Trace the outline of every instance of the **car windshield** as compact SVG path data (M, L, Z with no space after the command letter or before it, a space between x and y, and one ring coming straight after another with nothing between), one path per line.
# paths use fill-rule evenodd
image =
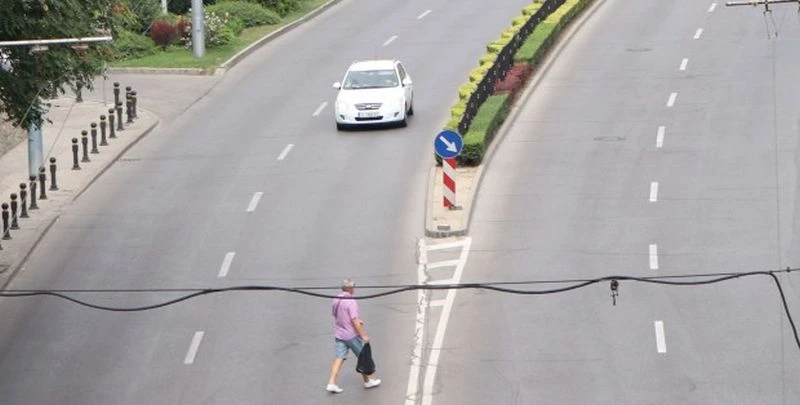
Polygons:
M347 76L342 87L344 89L360 89L383 88L396 87L400 84L398 78L394 70L390 69L383 70L350 71Z

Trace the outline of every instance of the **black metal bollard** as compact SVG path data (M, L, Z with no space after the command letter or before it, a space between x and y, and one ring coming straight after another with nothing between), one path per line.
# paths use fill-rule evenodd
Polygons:
M109 138L116 138L115 125L115 109L111 107L108 111L109 115L108 117L109 121Z
M27 210L27 187L26 183L22 182L24 183L20 183L20 196L21 212L20 217L23 218L29 218Z
M97 123L93 122L90 124L91 132L91 142L92 146L91 151L92 154L96 154L99 153L98 147L97 136Z
M78 152L79 148L78 143L78 138L72 138L72 143L73 161L73 165L72 170L81 170L80 166L78 162Z
M40 195L39 199L41 200L45 200L47 199L46 190L46 170L44 166L41 166L39 170L39 179L40 191Z
M135 90L131 92L132 100L132 110L134 119L138 119L138 112L137 105L138 101L137 92Z
M131 123L133 122L133 107L132 96L129 92L126 96L126 111L127 119L126 123L130 124Z
M100 145L102 146L106 146L108 145L107 138L107 127L106 116L101 114L100 119L100 130L101 138Z
M10 229L20 229L17 218L18 203L16 194L12 193L10 196L11 202L11 222Z
M81 135L81 139L83 155L81 161L84 162L90 162L90 160L88 154L88 133L86 130L82 130Z
M76 102L78 102L79 103L84 101L82 97L83 82L79 81L76 84Z
M30 210L34 210L38 209L38 205L36 199L36 191L37 193L36 184L36 178L37 178L34 174L29 177L30 182L29 184L31 201L30 202L29 208Z
M116 110L117 118L116 116L117 124L117 131L122 131L124 130L123 123L123 106L122 102L120 102L116 104Z
M118 82L114 82L113 85L114 101L114 105L116 106L119 102L120 104L120 85Z
M50 190L58 190L56 179L56 158L51 156L49 160L50 164L50 173L51 181Z
M9 219L9 213L8 211L9 207L8 203L2 203L2 209L3 231L4 234L2 239L7 240L13 239L10 234Z

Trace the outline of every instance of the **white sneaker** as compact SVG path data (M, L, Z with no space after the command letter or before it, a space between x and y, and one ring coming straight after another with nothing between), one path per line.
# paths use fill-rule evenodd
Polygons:
M338 385L334 384L328 384L326 388L327 391L333 393L339 393L343 392L343 388L342 390Z
M367 389L376 387L380 385L381 384L381 380L379 379L375 379L371 378L366 382L364 383L364 387Z

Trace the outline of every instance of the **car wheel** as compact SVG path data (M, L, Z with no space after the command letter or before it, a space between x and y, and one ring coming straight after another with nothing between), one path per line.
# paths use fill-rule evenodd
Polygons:
M341 131L346 129L346 126L343 124L337 122L336 125L336 127L337 131Z
M402 128L407 127L408 121L408 120L407 116L403 116L405 117L400 121L399 122L398 126Z
M407 114L408 115L414 115L413 102L412 102L409 107Z

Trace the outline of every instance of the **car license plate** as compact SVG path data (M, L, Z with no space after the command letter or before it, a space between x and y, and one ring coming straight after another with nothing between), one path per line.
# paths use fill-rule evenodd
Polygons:
M374 118L380 116L380 112L378 111L361 111L363 112L358 112L358 117L361 118Z

